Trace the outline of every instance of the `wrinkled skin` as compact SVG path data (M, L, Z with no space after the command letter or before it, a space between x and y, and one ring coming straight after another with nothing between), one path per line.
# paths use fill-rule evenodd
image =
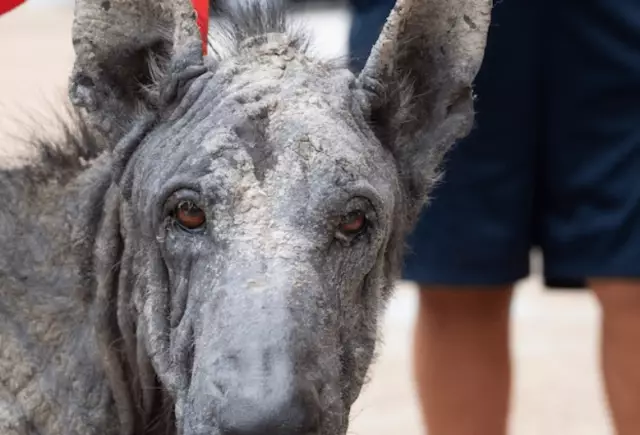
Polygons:
M236 73L230 80L207 71L190 85L194 101L167 114L170 121L147 136L124 178L131 187L131 205L127 212L133 222L141 212L155 218L142 220L130 232L142 236L132 244L146 245L143 234L163 240L153 244L153 254L167 271L157 291L174 294L169 321L176 339L169 344L169 353L182 362L191 351L193 360L166 381L177 386L178 412L188 427L206 428L214 415L230 413L229 419L257 418L252 413L271 412L272 401L287 408L290 394L302 394L305 401L319 402L325 413L327 433L340 433L346 417L342 397L355 397L373 350L377 312L385 289L368 285L370 280L384 280L385 250L397 214L394 198L401 198L398 177L392 160L382 147L365 146L377 140L367 132L362 118L351 115L353 76L327 74L322 66L305 66L294 57L282 70L278 55L253 65L250 49L245 73ZM194 235L178 228L162 211L180 198L194 198L208 216L206 229ZM363 210L369 218L367 231L353 237L339 233L341 217L355 210ZM261 410L257 397L266 400L268 409ZM219 408L225 394L229 409ZM148 256L151 249L131 248ZM335 132L340 132L341 142L335 142ZM261 385L246 384L262 378ZM294 86L279 86L280 79ZM315 103L300 107L300 100ZM171 162L159 168L155 162Z
M470 85L482 58L490 3L478 0L404 2L393 14L363 73L358 78L339 65L315 60L305 52L302 38L285 32L280 12L254 9L231 13L214 40L220 42L211 57L203 59L188 2L77 2L74 35L77 56L70 88L71 100L79 111L78 130L58 149L41 141L42 159L20 169L0 171L0 240L5 248L0 254L0 428L2 434L207 434L334 435L346 433L350 408L359 394L374 354L378 319L399 270L403 241L431 189L443 154L456 139L467 134L473 118ZM185 203L200 225L189 229L180 213Z

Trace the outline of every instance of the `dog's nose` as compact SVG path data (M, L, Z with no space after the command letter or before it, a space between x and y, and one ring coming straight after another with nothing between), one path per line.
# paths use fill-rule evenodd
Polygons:
M320 419L320 407L315 392L312 387L308 386L294 390L289 393L281 393L273 395L264 401L257 398L250 400L246 398L230 398L218 415L218 421L220 425L221 435L312 435L318 432Z

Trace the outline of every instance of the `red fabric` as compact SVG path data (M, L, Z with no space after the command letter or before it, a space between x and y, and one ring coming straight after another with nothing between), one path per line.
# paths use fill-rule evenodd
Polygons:
M8 12L21 4L26 0L0 0L0 15L4 14L4 13ZM193 1L197 1L199 0L195 0Z
M209 15L209 0L192 0L193 6L197 14L197 24L200 30L202 41L203 54L207 55L207 39L208 35ZM0 0L1 2L6 0Z

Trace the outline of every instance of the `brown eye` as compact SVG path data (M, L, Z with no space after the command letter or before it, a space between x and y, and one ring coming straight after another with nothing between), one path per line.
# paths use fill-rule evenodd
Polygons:
M191 201L181 201L175 209L175 218L179 225L188 230L196 230L202 227L205 223L206 219L204 211L198 207Z
M343 234L351 236L355 235L361 232L365 228L366 222L366 218L363 212L358 211L347 214L340 225L340 230Z

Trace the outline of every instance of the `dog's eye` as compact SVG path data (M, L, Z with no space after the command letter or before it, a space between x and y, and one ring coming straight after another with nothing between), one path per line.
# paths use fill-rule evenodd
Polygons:
M191 231L197 230L202 228L206 221L206 217L204 211L197 206L193 201L181 201L175 209L174 214L176 220L179 225L185 229Z
M367 220L364 212L360 211L356 211L348 214L344 217L339 227L341 233L347 236L354 236L362 232L366 228Z

